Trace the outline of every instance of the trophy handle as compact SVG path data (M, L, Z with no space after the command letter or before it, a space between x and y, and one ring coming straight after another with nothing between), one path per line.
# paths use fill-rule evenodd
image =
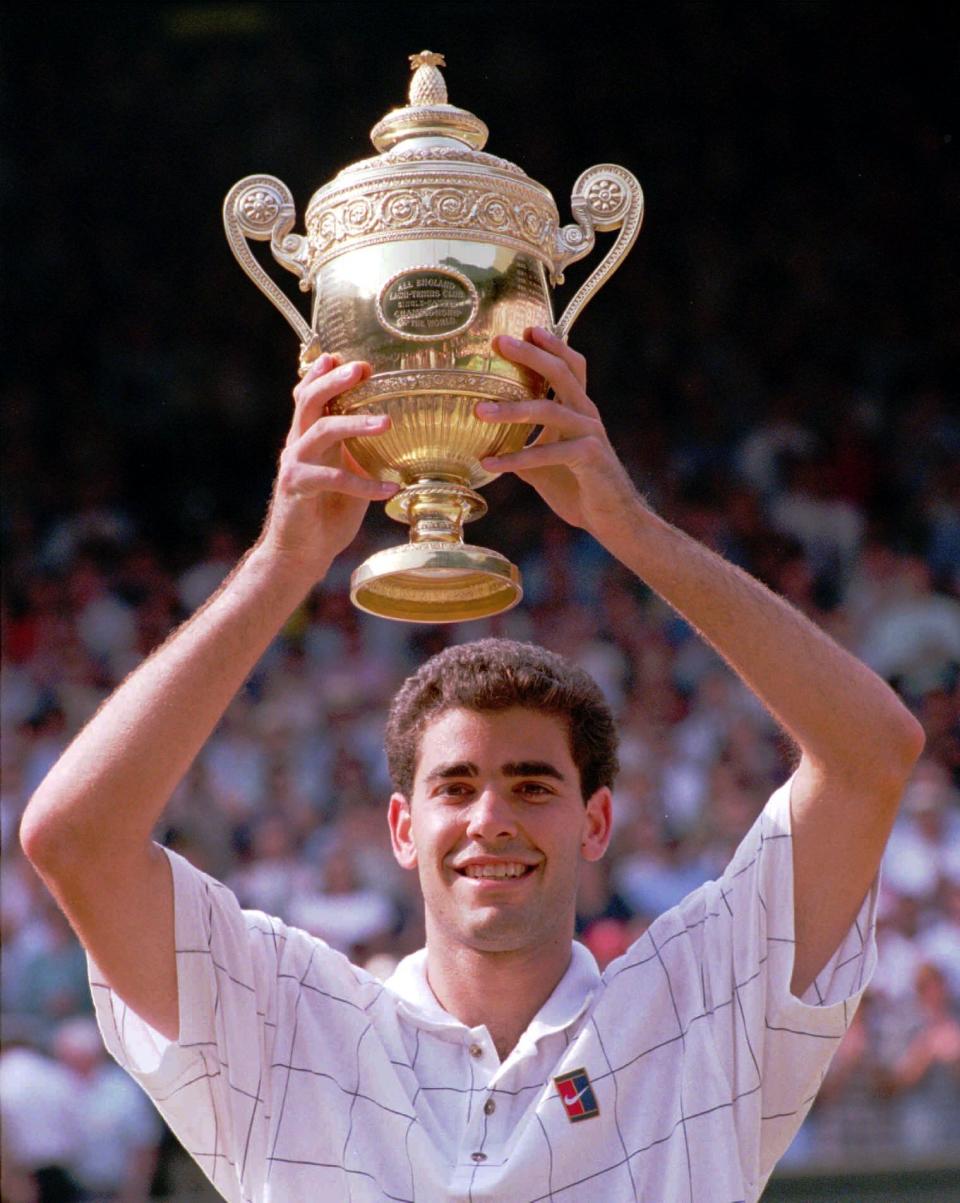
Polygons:
M575 294L554 328L556 335L565 340L577 316L590 298L616 270L635 242L642 222L644 206L643 192L637 179L623 167L611 164L600 164L585 171L575 183L571 198L571 209L577 224L564 227L558 233L554 274L557 284L563 281L563 268L585 256L592 249L595 239L594 230L606 231L619 230L616 240L605 257Z
M310 326L290 300L266 273L250 250L247 240L270 241L272 253L277 262L300 277L302 291L309 291L308 265L308 245L305 236L289 233L295 221L295 206L289 189L278 178L268 175L254 175L243 178L232 187L224 200L223 215L226 236L231 250L245 272L286 318L301 339L305 350L314 337Z

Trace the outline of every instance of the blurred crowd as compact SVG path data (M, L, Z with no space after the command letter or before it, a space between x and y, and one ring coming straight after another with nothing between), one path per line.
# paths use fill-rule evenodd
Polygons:
M578 910L579 933L602 965L626 949L650 920L721 869L771 791L789 773L790 749L753 698L682 622L587 539L547 519L543 539L520 558L528 593L524 606L487 623L448 628L406 627L363 616L351 607L342 578L316 588L267 653L170 802L157 837L230 885L244 905L281 915L382 973L424 939L416 878L397 869L389 848L384 809L389 794L381 743L385 704L407 672L444 643L490 632L538 641L576 660L599 680L619 719L623 739L614 842L606 860L584 867ZM899 550L860 531L842 556L829 528L807 548L790 526L790 492L774 489L765 498L746 477L726 503L709 509L710 541L753 571L765 565L752 548L768 548L777 563L770 582L896 685L926 726L928 747L907 791L885 862L880 913L880 968L794 1155L816 1160L907 1150L914 1156L960 1148L960 734L956 699L960 653L960 574L936 577L928 555ZM3 692L3 957L0 986L6 1048L0 1061L4 1116L39 1106L49 1121L41 1126L15 1119L4 1128L15 1157L66 1165L89 1187L88 1151L103 1144L89 1125L102 1108L90 1106L76 1048L96 1060L78 1025L91 1011L83 956L71 931L17 850L16 825L25 802L70 739L110 690L218 584L237 557L237 540L226 527L213 530L205 556L178 573L165 568L126 512L112 507L76 513L49 530L37 548L35 568L12 594L5 630ZM144 1138L159 1135L118 1070L98 1062L104 1116L124 1116L130 1160L122 1167L115 1141L113 1172L144 1173ZM71 1125L55 1121L36 1082L79 1110L76 1149L67 1156ZM830 494L804 502L838 509L853 527L864 523L859 508ZM761 432L750 430L734 460L745 466ZM945 532L931 526L931 549Z
M685 10L687 109L659 75L663 116L619 157L636 167L659 214L637 274L583 330L612 439L640 485L664 516L762 579L890 681L923 724L928 738L883 863L877 975L787 1161L796 1165L958 1158L960 1128L960 422L955 404L957 360L936 230L960 194L922 100L898 83L829 131L832 158L819 155L823 126L791 127L792 104L832 113L840 76L799 72L786 43L848 36L805 26L804 6L784 6L786 33L760 18L737 42L752 90L719 89L707 7ZM210 154L230 185L235 177L310 141L309 108L278 99L267 80L291 71L310 96L306 59L283 28L242 40L200 44L172 26L140 44L125 27L86 31L87 56L69 57L64 32L37 67L45 101L14 136L14 168L30 178L43 232L14 273L26 304L13 322L26 366L3 384L5 462L2 710L0 1052L4 1200L129 1200L169 1188L169 1148L158 1118L96 1042L82 950L18 849L17 821L31 792L106 695L217 587L256 532L286 414L281 385L294 358L264 300L228 307L249 288L225 253L192 270L172 233L161 258L137 266L144 207L65 227L66 179L75 211L90 217L125 184L152 194L154 232L184 198L162 193L159 171L176 149L193 167L214 143L203 126L233 100L258 109L258 124L224 133ZM404 538L400 528L372 510L358 539L270 647L170 802L156 837L230 885L245 906L267 910L320 936L381 975L424 939L416 879L395 866L387 841L384 707L407 673L445 644L496 633L535 641L572 658L597 678L618 717L623 738L614 841L606 860L583 867L577 933L603 965L623 951L654 917L721 869L767 798L790 771L792 751L774 724L686 624L586 536L553 519L520 483L504 478L486 490L492 513L470 535L512 557L524 576L523 605L491 621L444 628L394 624L359 614L347 598L349 570L370 552ZM52 271L63 287L52 316L28 320ZM89 115L69 110L78 86L106 80ZM764 170L787 129L794 137L791 169ZM156 137L136 141L158 96L170 105ZM539 149L548 173L569 174L568 148ZM680 144L683 169L703 188L694 207L682 208ZM711 103L715 126L697 140L690 115ZM348 88L347 66L330 63L326 86ZM872 71L883 43L858 47ZM550 57L528 63L532 90Z

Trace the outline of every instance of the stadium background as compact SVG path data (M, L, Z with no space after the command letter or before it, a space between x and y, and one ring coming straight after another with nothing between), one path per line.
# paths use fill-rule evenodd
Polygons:
M238 177L265 170L286 180L302 212L312 191L346 164L369 153L368 128L406 96L408 54L425 46L445 53L450 99L488 122L491 151L513 160L554 192L564 221L575 176L598 160L626 164L644 184L648 215L633 255L581 316L572 341L589 356L592 393L626 462L662 513L767 581L891 680L926 726L929 741L888 855L878 979L812 1113L766 1198L949 1198L960 1162L960 738L956 697L960 654L956 241L960 189L955 136L957 25L949 6L785 3L644 6L286 3L10 7L3 18L6 347L3 365L4 563L2 1019L4 1198L53 1198L71 1198L68 1174L96 1198L188 1197L203 1191L168 1141L89 1048L82 957L17 851L16 821L31 790L101 697L197 604L259 529L287 416L297 347L290 328L236 267L220 228L221 198ZM380 737L385 702L405 673L434 649L482 630L398 626L358 617L343 592L350 566L401 530L372 510L359 541L278 638L169 807L158 835L232 883L246 903L278 911L381 967L419 942L416 893L386 858ZM522 565L528 592L522 608L489 627L575 656L598 677L620 715L625 737L618 834L609 863L583 882L580 931L602 961L721 864L785 769L783 741L689 630L586 538L562 527L513 479L486 489L492 513L472 530ZM603 250L569 274L558 308Z

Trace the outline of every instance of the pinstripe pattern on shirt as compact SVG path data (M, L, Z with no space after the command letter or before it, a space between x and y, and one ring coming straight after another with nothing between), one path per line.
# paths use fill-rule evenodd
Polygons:
M656 922L601 978L587 951L577 944L569 970L509 1057L501 1063L485 1027L469 1028L441 1010L426 984L423 953L409 957L386 987L321 942L264 914L242 911L229 891L173 855L181 1032L178 1045L168 1045L112 995L91 965L91 981L105 1040L116 1057L144 1085L180 1139L225 1198L242 1203L276 1200L526 1200L665 1199L703 1203L755 1200L807 1110L873 967L874 889L844 941L802 1002L790 996L793 928L788 786L775 793L719 881L706 883ZM586 1066L600 1112L587 1123L571 1124L551 1078Z

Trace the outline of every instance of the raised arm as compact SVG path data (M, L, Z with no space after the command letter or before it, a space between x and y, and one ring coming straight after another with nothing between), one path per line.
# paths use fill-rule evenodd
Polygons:
M150 837L165 804L253 666L310 587L325 574L333 558L354 536L370 499L387 497L394 490L353 472L340 443L347 437L380 434L389 421L361 416L324 416L326 401L360 381L370 369L361 363L338 366L332 357L323 356L294 390L295 408L263 534L218 592L116 690L58 761L29 802L20 828L23 847L114 990L155 1028L172 1039L178 1031L172 888L168 861Z
M586 530L660 595L703 636L759 698L798 745L801 755L791 794L794 857L796 946L792 990L801 995L828 959L852 923L877 870L907 777L923 746L923 729L880 678L764 585L667 523L644 504L611 447L598 410L586 394L584 358L545 331L533 330L525 341L499 339L500 352L546 377L557 400L477 406L481 417L543 424L544 432L535 446L484 463L490 470L512 470L531 484L563 519Z

